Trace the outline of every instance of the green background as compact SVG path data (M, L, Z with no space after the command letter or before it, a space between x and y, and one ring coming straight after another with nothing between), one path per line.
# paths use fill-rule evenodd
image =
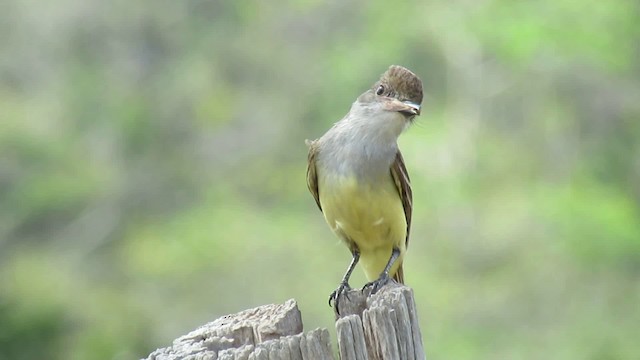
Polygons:
M306 328L333 327L332 313L326 302L350 260L349 253L330 231L305 186L306 140L317 138L348 111L350 104L392 64L405 65L424 79L423 115L399 140L412 179L415 203L411 242L405 264L405 280L415 291L426 349L431 359L640 359L640 5L632 0L444 1L184 1L62 0L47 2L4 0L0 12L0 359L136 359L207 321L254 306L297 298ZM358 269L351 284L361 286L366 280Z

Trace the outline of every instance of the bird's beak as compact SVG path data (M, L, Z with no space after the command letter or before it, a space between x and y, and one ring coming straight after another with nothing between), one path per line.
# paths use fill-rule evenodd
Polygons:
M421 106L418 104L413 103L409 101L404 101L403 104L404 104L408 107L408 111L403 111L409 113L412 115L420 115L421 110Z
M391 111L398 112L402 113L407 116L415 116L420 115L420 105L413 103L409 101L401 101L397 99L393 98L386 98L386 103L384 107L387 111Z

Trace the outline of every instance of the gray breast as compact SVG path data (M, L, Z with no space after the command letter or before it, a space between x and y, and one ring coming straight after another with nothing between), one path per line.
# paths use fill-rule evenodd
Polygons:
M359 179L365 182L374 181L382 177L388 177L391 165L395 157L397 150L396 144L376 144L364 141L368 139L358 139L350 138L344 134L334 134L321 141L318 161L321 169L336 176L355 176Z

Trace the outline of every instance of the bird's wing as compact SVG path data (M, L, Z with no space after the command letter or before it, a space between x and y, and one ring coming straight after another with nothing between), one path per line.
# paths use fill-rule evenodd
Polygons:
M398 150L394 161L391 166L390 172L395 184L397 190L401 199L405 215L407 225L406 240L406 244L408 245L412 214L412 191L409 177L401 152Z
M320 202L318 187L316 168L316 157L318 148L315 140L313 141L307 141L307 145L309 146L308 160L307 175L307 182L308 188L315 200L320 210L322 211L322 208Z

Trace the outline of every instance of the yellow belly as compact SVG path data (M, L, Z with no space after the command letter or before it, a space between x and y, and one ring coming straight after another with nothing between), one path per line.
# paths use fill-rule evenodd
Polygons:
M389 260L394 246L400 249L401 254L388 275L393 276L401 263L405 252L406 222L402 203L391 177L378 182L375 186L358 184L354 177L341 177L319 178L319 192L321 205L326 221L334 232L345 242L354 242L360 252L360 262L363 267L367 278L371 281L377 279Z

